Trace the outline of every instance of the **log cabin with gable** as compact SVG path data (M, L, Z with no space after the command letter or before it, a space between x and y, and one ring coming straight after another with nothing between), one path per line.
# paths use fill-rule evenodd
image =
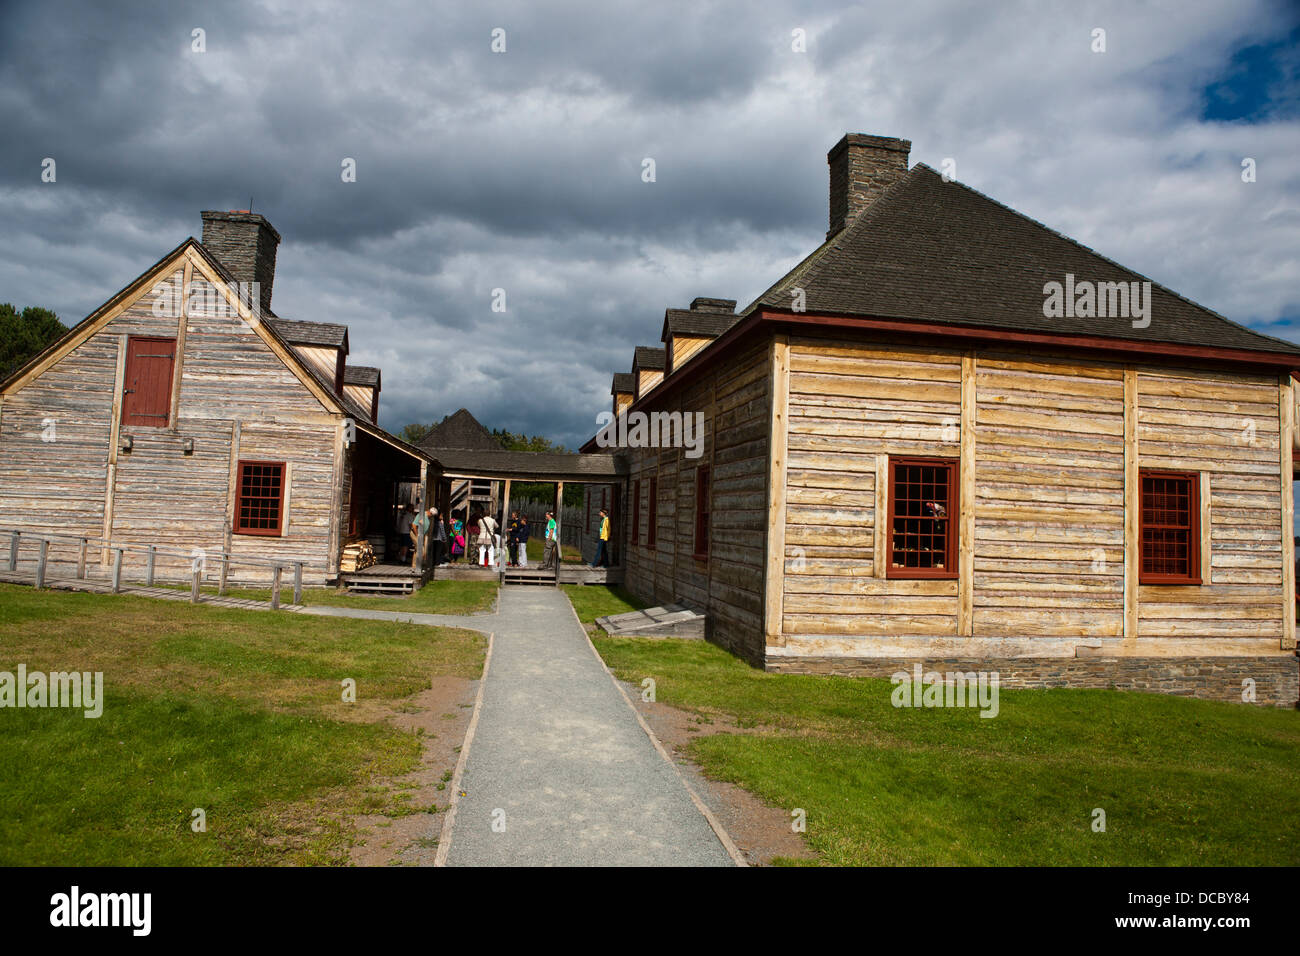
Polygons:
M106 573L111 547L132 547L125 557L130 578L139 578L145 557L139 549L154 545L159 580L189 580L192 551L229 554L230 580L263 583L271 575L270 562L302 562L307 585L337 581L347 541L388 531L396 504L425 500L439 473L436 458L387 433L377 425L380 372L376 368L348 366L349 332L344 324L283 320L270 307L279 234L263 216L245 211L203 211L203 241L189 238L0 385L0 532L92 538L94 572ZM66 570L81 557L68 542L55 542L49 556L54 568ZM207 563L208 578L216 573L216 560Z
M680 448L626 447L625 587L651 603L687 602L708 613L710 638L759 667L786 672L887 676L921 661L937 670L998 671L1004 686L1078 686L1136 688L1222 699L1292 705L1297 701L1292 484L1299 346L1248 330L922 164L908 167L909 141L861 134L845 136L830 152L830 228L823 243L744 310L728 315L729 300L697 299L690 310L667 310L660 349L637 348L630 381L614 378L613 414L703 411L707 424L703 455L692 461ZM1063 289L1070 297L1068 319L1048 300Z

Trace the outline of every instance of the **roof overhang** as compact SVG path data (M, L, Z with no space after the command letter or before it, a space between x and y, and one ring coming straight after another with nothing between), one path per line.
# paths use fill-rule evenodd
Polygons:
M690 360L646 394L637 398L623 414L645 410L650 404L691 383L750 338L785 331L854 333L869 336L923 336L928 343L967 348L980 343L1042 347L1120 359L1177 361L1214 366L1244 367L1300 375L1300 354L1159 342L1097 336L1048 334L955 323L925 322L885 317L807 313L757 308L696 354ZM599 448L595 434L579 450L589 454Z

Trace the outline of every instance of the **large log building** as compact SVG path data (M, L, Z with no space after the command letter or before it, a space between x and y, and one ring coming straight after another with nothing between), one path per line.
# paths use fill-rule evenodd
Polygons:
M703 413L707 427L701 456L691 459L681 447L626 447L629 473L619 532L629 590L652 602L683 599L708 612L712 639L757 665L780 671L886 676L922 660L936 669L997 670L1007 686L1118 686L1239 700L1252 685L1260 701L1293 705L1297 697L1292 493L1297 346L1236 324L920 163L908 169L910 142L849 134L830 151L830 229L824 243L739 314L729 300L705 299L665 314L661 349L637 348L632 373L614 377L612 414Z
M307 584L335 580L346 539L388 530L398 498L420 499L439 475L436 459L378 428L379 369L348 366L348 328L339 324L281 320L270 309L279 234L261 214L234 212L203 212L203 242L189 238L0 385L0 531L91 537L97 564L107 567L111 547L157 547L156 572L163 578L188 577L192 550L230 554L231 580L263 581L272 573L266 561L304 562ZM77 548L62 541L49 554L56 567L78 560ZM125 558L134 578L146 556L136 549Z

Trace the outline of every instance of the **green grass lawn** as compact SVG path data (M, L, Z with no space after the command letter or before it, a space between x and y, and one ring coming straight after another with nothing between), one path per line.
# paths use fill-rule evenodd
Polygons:
M759 671L704 641L595 638L596 647L619 678L635 682L654 677L658 701L706 715L726 715L754 733L722 733L695 740L690 752L710 776L733 782L779 807L807 811L807 842L831 865L1300 865L1294 802L1300 787L1300 713L1131 692L1088 690L1001 690L999 716L981 719L975 709L892 707L888 680L770 674ZM1106 832L1091 829L1097 807L1106 813Z
M530 566L540 565L544 557L545 541L543 537L529 537L527 544L527 553ZM561 551L561 561L565 564L583 564L583 559L577 548L570 546L564 546ZM541 531L544 533L544 526Z
M372 609L444 614L468 614L490 611L496 599L498 586L494 581L435 580L426 584L410 597L351 595L333 588L303 588L303 605L328 605ZM271 599L271 588L227 588L227 596L266 601ZM286 603L293 601L292 583L281 586L281 602ZM202 594L216 597L216 587L203 587Z
M411 772L419 765L421 739L384 721L380 712L428 686L434 674L478 678L486 644L479 633L383 622L339 620L178 604L128 596L70 593L0 585L0 670L12 672L23 662L29 671L102 671L105 701L101 717L87 720L79 709L4 709L0 718L0 865L176 865L331 864L346 862L352 835L350 816L362 812L398 816L416 811L400 794L374 781ZM207 833L193 833L190 816L196 807L206 812ZM343 703L341 681L356 681L357 703Z
M561 586L568 596L576 611L581 622L585 624L593 623L597 618L642 609L647 605L621 587L608 585L585 585L563 584Z

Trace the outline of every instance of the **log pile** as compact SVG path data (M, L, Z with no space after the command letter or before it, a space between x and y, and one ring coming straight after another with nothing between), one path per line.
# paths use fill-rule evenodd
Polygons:
M348 541L343 550L340 565L340 572L355 572L371 566L377 563L377 559L370 543L364 538Z

